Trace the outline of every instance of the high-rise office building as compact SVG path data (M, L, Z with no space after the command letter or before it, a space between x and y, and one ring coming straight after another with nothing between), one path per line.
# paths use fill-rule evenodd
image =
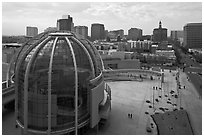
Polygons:
M124 35L124 30L122 29L118 30L114 30L109 32L116 34L114 35L117 37L118 36L123 37Z
M34 36L38 35L38 28L36 27L27 26L26 29L26 36L30 37L34 37Z
M91 25L91 36L92 40L100 40L105 39L105 29L104 24L95 23Z
M160 20L159 24L159 28L155 28L153 31L153 41L156 42L160 42L168 40L167 39L167 29L166 28L162 28L162 24Z
M136 28L132 28L128 30L128 39L133 40L138 40L142 38L142 29Z
M202 23L189 23L185 25L183 29L184 31L184 47L189 48L202 48Z
M84 38L87 38L88 36L88 27L86 26L75 26L74 29L75 32L80 35Z
M74 31L74 27L73 18L69 15L64 15L63 14L62 19L58 19L57 22L57 29L60 30Z
M104 31L105 35L105 38L107 38L108 34L108 30L106 30Z
M183 31L181 30L175 30L171 31L171 39L174 40L178 40L183 39Z
M46 32L57 31L57 27L49 27L45 29L44 32Z

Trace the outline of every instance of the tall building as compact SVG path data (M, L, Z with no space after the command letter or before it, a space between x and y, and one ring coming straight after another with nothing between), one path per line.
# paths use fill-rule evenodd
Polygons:
M113 31L109 31L108 33L108 37L111 39L116 39L117 37L117 36Z
M171 31L171 39L174 40L179 40L183 38L183 31L181 30L175 30Z
M34 36L38 35L38 28L37 27L33 27L27 26L26 29L26 36L30 37L34 37Z
M69 15L64 15L63 14L62 19L58 19L57 22L57 29L60 30L74 31L74 27L73 18Z
M104 24L95 23L91 25L91 36L92 40L100 40L105 39L105 29Z
M88 36L88 27L86 26L75 26L74 29L75 32L80 35L84 38L87 38Z
M105 35L105 38L107 38L108 34L108 30L106 30L104 31Z
M123 29L117 30L109 31L115 34L117 38L117 36L123 37L124 35L124 30Z
M128 30L128 39L133 40L138 40L142 38L142 29L136 28L132 28Z
M189 23L185 25L183 29L184 31L184 47L189 48L202 48L202 23Z
M153 31L153 41L156 42L160 42L168 40L167 39L167 29L166 28L162 28L162 24L160 20L159 24L159 28L155 28Z
M44 32L57 31L57 27L49 27L45 29Z

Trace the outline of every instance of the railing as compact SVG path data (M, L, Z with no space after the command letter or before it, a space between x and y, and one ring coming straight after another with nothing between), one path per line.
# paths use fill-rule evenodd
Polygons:
M104 69L103 74L109 73L113 74L114 73L126 73L130 72L131 73L132 72L136 73L151 74L152 75L161 76L161 72L148 70L136 69L119 69L115 70L105 70Z
M151 79L152 78L154 78L151 76L159 77L163 76L161 74L163 73L156 71L147 70L137 69L118 69L116 70L105 70L103 71L103 75L105 80L109 80L113 79L118 80L137 80L142 81L143 78L147 78L147 77Z
M7 87L7 81L3 81L2 84L2 89L8 88Z
M71 132L75 130L75 129L74 125L73 127L67 129L55 131L51 131L51 134L57 135L58 134L63 134ZM40 134L47 134L47 131L43 131L39 130L28 129L28 131L33 133ZM87 119L87 120L83 122L78 125L78 129L81 128L86 125L89 124L90 120L91 119ZM16 119L17 124L22 128L24 128L23 124L19 121L17 120Z
M2 105L3 105L12 101L15 99L15 91L14 86L13 86L6 88L2 89Z
M103 80L103 73L102 72L99 74L100 75L95 78L91 80L90 79L90 84L92 85L90 85L92 89L93 88L100 84Z

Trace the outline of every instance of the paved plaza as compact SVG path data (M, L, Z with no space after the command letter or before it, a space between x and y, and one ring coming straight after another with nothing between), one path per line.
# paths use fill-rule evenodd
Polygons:
M202 135L202 101L197 92L195 88L186 78L186 74L180 71L180 81L182 88L185 84L185 89L181 88L177 94L177 87L175 78L176 74L176 71L169 72L168 70L165 70L165 79L162 85L162 90L155 90L153 91L153 87L161 87L161 84L159 80L152 80L154 81L146 80L142 81L144 82L132 81L108 82L108 83L112 90L112 108L110 117L106 124L99 130L99 134L115 135L119 134L124 135L134 135L157 134L157 128L154 123L150 115L157 113L165 113L160 109L165 107L165 111L172 111L181 107L187 111L194 134ZM170 92L172 91L176 92L174 94L180 95L176 99ZM132 119L128 117L128 113L132 113L133 117ZM147 132L147 127L151 127L152 132ZM154 107L153 104L153 93L154 91L154 99L159 101L154 101ZM149 99L150 103L145 102ZM152 122L153 126L150 126Z
M175 77L176 75L176 71L168 72L170 71L166 70L165 71L164 83L162 85L162 90L159 89L161 87L161 83L159 79L154 80L132 81L117 81L107 82L111 88L112 92L112 103L111 112L109 117L105 124L99 126L98 134L103 135L148 135L157 134L157 128L150 116L155 113L164 113L161 108L165 108L165 111L172 111L177 108L178 110L181 107L187 111L194 134L202 135L202 100L199 96L192 84L186 79L186 74L180 71L180 79L181 87L185 85L185 89L182 87L177 94L177 89ZM14 112L3 114L2 127L3 134L20 134L20 128L15 129L14 120ZM169 91L173 91L179 96L176 99ZM147 127L151 128L151 132L147 132ZM132 118L128 117L129 112L132 114ZM96 134L96 132L94 131L89 134ZM153 106L153 98L156 100ZM158 88L153 91L153 87ZM170 101L172 103L166 103Z

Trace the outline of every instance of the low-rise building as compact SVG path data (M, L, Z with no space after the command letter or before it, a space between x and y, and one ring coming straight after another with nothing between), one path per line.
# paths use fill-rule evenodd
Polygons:
M121 60L117 58L111 58L107 59L104 59L103 61L105 69L140 69L140 61L137 59L131 59Z
M159 56L164 56L170 59L176 59L175 52L174 50L156 50L156 53L155 54Z
M136 53L132 54L132 58L135 59L139 59L141 63L147 63L149 65L166 65L164 64L169 65L173 65L176 61L176 57L174 53L174 51L167 51L155 50L155 54L143 53L139 53L141 54Z
M103 61L105 69L139 69L140 67L140 63L139 59L131 59L131 57L133 53L134 52L128 52L112 50L99 50L99 52Z
M131 49L128 51L139 52L141 53L142 52L149 52L151 49L152 41L145 40L143 41L139 41L141 40L135 41L129 40L128 43L128 47Z

